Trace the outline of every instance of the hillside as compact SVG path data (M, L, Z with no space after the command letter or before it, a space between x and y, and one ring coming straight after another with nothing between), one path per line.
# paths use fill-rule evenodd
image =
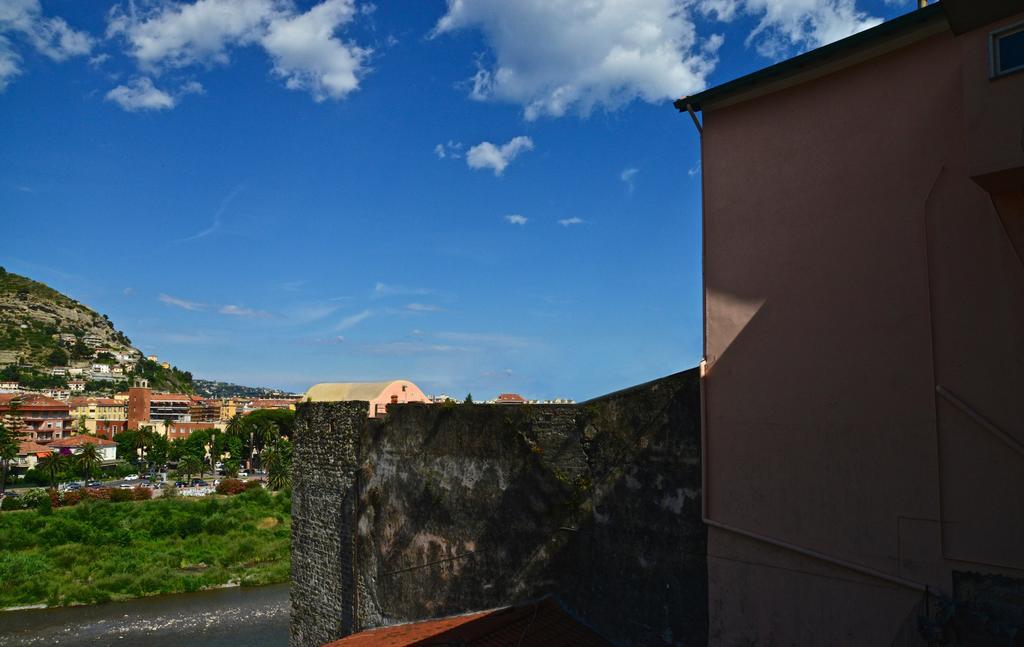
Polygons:
M191 375L175 368L165 368L159 364L144 359L142 353L131 345L131 340L114 326L107 315L101 315L83 304L41 283L0 268L0 380L18 380L24 388L66 388L68 378L86 380L90 391L107 392L123 388L134 375L145 376L154 389L192 392ZM97 364L108 366L102 371L95 371L92 367Z
M252 387L223 382L199 379L195 379L193 383L196 394L207 397L218 398L240 397L245 398L272 398L293 397L295 394L280 390L266 387Z

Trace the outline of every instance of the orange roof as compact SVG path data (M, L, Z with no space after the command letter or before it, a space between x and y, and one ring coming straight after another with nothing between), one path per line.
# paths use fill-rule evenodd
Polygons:
M19 401L18 409L38 408L49 409L58 408L68 410L68 405L61 401L39 394L33 394L0 394L0 406L8 406L15 400Z
M28 455L34 453L38 454L41 453L52 453L48 447L32 441L23 441L19 443L19 448L18 455Z
M178 401L191 402L191 396L184 394L151 394L150 399L152 401Z
M106 439L83 434L79 434L50 442L47 447L79 447L88 444L92 444L98 447L116 446L116 442Z
M514 393L502 393L497 397L497 401L502 402L525 402L524 398L518 394Z
M324 647L399 647L413 645L464 645L468 647L497 647L507 645L520 645L524 647L539 647L553 645L570 645L582 647L608 646L612 644L565 610L555 599L549 596L535 602L463 615L366 630L331 643Z

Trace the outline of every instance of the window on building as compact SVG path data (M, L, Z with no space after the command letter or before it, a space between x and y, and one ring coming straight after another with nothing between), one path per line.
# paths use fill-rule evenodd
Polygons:
M990 50L992 65L992 76L994 77L1013 72L1024 70L1024 24L1020 24L995 32L991 35Z

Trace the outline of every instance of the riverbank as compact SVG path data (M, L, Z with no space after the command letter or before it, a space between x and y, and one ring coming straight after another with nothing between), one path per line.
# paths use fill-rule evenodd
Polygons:
M0 615L0 647L39 645L60 645L69 647L118 644L143 644L149 647L180 647L184 645L203 645L207 647L226 647L240 645L251 647L284 647L288 642L288 584L277 584L263 587L226 589L155 597L91 606L10 612Z
M233 497L163 498L140 502L85 502L74 507L0 514L0 583L0 608L89 604L176 593L193 592L228 585L255 586L288 581L290 570L290 496L259 489Z

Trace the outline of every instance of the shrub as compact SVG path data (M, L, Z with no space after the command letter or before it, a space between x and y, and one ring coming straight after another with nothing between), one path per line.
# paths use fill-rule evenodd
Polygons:
M0 502L0 510L6 511L23 509L24 505L22 503L19 498L15 498L5 497Z
M249 491L257 489L261 489L263 486L262 482L258 480L250 480L246 482L244 486L246 491Z
M244 492L247 488L247 484L240 480L227 478L223 480L217 485L216 492L223 495L235 495Z
M112 502L125 502L133 500L133 494L131 490L115 489L111 489L108 493L109 500Z

